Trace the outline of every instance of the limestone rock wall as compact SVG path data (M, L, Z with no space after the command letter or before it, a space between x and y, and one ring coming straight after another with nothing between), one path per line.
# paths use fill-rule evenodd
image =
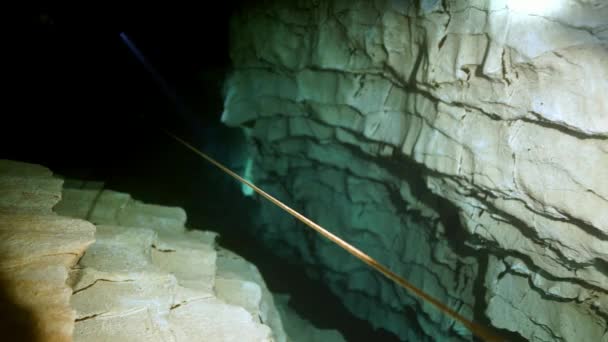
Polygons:
M608 122L608 3L600 0L540 1L499 0L341 1L304 0L295 2L271 1L247 7L233 17L231 55L236 69L226 83L224 123L241 127L249 134L251 166L247 177L375 257L463 315L518 334L532 341L608 341ZM470 333L432 308L405 293L302 227L267 203L261 201L256 232L282 255L298 256L317 276L322 277L356 314L407 339L470 339Z

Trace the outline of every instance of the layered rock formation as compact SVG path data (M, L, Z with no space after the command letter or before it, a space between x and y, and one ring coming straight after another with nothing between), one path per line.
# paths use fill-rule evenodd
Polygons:
M601 1L448 0L388 1L272 1L243 9L232 21L232 58L236 69L227 82L223 122L245 129L251 142L249 178L273 194L362 249L465 316L535 341L608 341L608 176L608 101L608 5ZM338 249L306 231L272 205L261 202L257 233L282 255L298 256L343 299L352 312L409 340L470 340L470 333L423 302L403 292L360 263L344 256Z
M282 300L279 311L261 275L255 266L234 253L215 245L216 233L185 228L186 214L181 208L146 204L132 199L128 194L103 189L102 183L69 180L62 189L63 179L53 176L51 171L41 166L0 159L0 281L3 337L23 341L240 341L307 342L311 333L325 341L342 341L341 335L334 331L319 330L300 318ZM283 327L281 314L298 324L290 324L290 332L303 334L288 336Z
M186 213L180 208L145 204L132 199L128 194L102 189L87 183L71 182L65 190L61 201L55 209L59 214L87 219L97 225L96 242L89 248L72 273L71 282L74 292L70 302L76 311L75 341L119 340L124 341L287 341L280 318L261 277L254 267L238 256L216 251L215 233L185 229ZM234 264L238 270L232 278L223 275L231 269L225 264ZM243 279L243 269L257 276L256 282Z

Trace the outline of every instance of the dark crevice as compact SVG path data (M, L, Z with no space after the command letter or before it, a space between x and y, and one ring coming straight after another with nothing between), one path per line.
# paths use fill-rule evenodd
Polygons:
M416 77L425 59L428 58L426 54L423 49L419 49L418 54L414 63L411 73L408 78L407 83L409 87L415 88L416 81ZM421 42L420 46L425 46L425 42Z
M501 65L502 77L505 82L506 82L507 86L510 86L512 82L508 76L508 73L507 66L511 64L507 64L506 58L507 48L503 49L501 56Z
M608 241L608 235L594 226L577 218L573 217L569 214L567 218L557 218L538 211L533 212L537 214L550 220L569 223L579 228L591 236L601 241Z
M560 297L546 292L533 283L531 275L526 275L512 271L511 269L507 272L513 276L521 277L525 278L528 283L529 288L540 296L544 300L552 302L563 303L570 303L575 301L578 302L577 299L573 299Z
M151 247L156 250L160 252L166 253L170 253L175 252L177 251L173 249L163 249L159 248L154 244L152 244Z
M529 111L528 113L535 117L538 120L533 120L526 118L521 118L522 121L537 125L545 128L558 131L560 133L570 136L572 136L580 140L599 140L601 141L608 140L608 133L596 133L584 132L580 131L578 127L573 127L565 126L565 123L560 123L549 121L539 113Z
M560 249L555 246L551 246L547 244L533 232L525 222L512 215L497 208L490 203L485 202L485 204L490 211L504 218L504 220L517 229L527 238L537 244L545 246L551 249L554 253L560 257L560 261L564 267L572 271L574 271L591 266L598 266L597 271L607 276L608 276L608 267L601 267L606 265L600 259L596 259L592 262L584 263L573 261L566 257ZM565 280L573 281L582 286L599 289L597 286L587 283L582 280L575 278L561 278ZM554 280L556 277L551 276ZM603 291L607 291L602 289L601 289Z
M529 341L525 338L518 333L506 329L502 329L494 327L491 321L487 316L485 312L488 304L487 302L488 298L487 289L485 285L486 277L488 270L489 252L481 250L479 251L478 260L479 264L478 275L474 283L474 292L476 295L476 301L473 309L474 315L474 321L485 326L492 327L507 341L512 342ZM474 338L475 342L482 342L484 341L476 337ZM503 276L504 272L499 277L499 278Z
M594 258L592 264L594 268L600 272L608 277L608 261L600 258ZM608 292L608 290L605 291Z
M95 285L99 282L112 282L116 283L133 282L133 280L125 280L119 281L104 279L96 279L95 281L88 285L84 287L77 290L73 291L72 295L76 295L78 293L88 289Z
M444 30L447 32L452 19L452 12L450 7L450 2L446 0L442 0L442 5L444 13L446 14L448 18L444 26Z
M439 41L438 46L439 51L443 46L447 38L447 35L446 35Z
M94 314L75 319L75 322L80 322L92 319L97 317L103 314L101 313L97 313L99 314Z
M602 293L608 293L606 290L600 287L586 282L578 278L573 278L569 277L565 278L561 277L557 277L549 273L535 264L530 256L513 250L504 250L495 243L492 243L487 245L488 250L490 250L492 254L502 259L510 256L521 260L532 273L536 273L549 281L562 282L569 282L590 290Z

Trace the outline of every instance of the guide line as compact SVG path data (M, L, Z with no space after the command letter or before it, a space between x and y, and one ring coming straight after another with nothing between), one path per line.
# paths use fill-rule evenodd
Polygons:
M492 342L502 342L507 340L492 329L469 320L422 290L413 285L405 279L392 271L368 255L300 213L269 194L251 182L247 180L176 135L166 130L161 128L166 134L178 142L241 183L247 185L257 193L323 236L382 274L416 296L431 304L445 314L456 320L465 326L475 335L485 341Z

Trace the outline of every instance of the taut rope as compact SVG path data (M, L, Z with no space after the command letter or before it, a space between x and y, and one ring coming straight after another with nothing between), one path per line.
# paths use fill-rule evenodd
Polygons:
M240 182L250 187L257 193L299 220L345 250L402 287L427 302L433 305L442 312L458 321L470 330L474 334L483 340L491 342L506 341L506 339L500 336L490 328L476 323L469 320L412 284L383 265L368 255L327 230L269 194L249 181L243 178L223 165L179 137L168 131L162 130L168 135L204 159Z

